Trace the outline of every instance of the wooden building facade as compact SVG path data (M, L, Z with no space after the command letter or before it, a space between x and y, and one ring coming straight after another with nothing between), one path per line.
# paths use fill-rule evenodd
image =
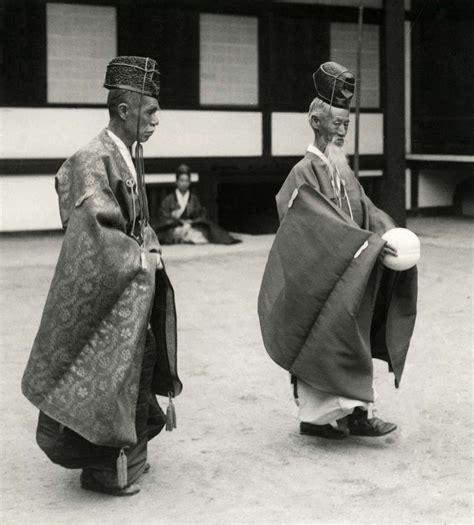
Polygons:
M160 127L145 147L147 182L152 215L173 183L175 168L184 161L191 166L201 198L211 216L228 229L254 233L275 231L277 225L274 196L292 166L301 158L312 136L305 114L315 93L311 76L320 63L332 59L354 69L356 60L355 43L359 2L365 6L362 72L361 110L360 179L369 195L403 223L406 211L424 208L452 210L454 188L468 179L473 166L472 55L472 9L468 1L425 0L362 0L292 0L287 2L266 0L7 0L2 10L3 45L1 50L0 111L3 135L0 150L0 177L3 199L3 231L56 229L60 226L52 177L65 159L99 132L107 123L106 90L101 88L106 63L116 55L143 55L157 59L161 73ZM353 124L346 144L349 154L353 153Z

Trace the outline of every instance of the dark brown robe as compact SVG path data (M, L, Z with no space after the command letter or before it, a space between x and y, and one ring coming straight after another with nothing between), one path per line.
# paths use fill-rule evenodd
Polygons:
M361 186L349 170L343 174L354 220L348 214L349 206L344 200L342 208L337 207L326 164L313 153L308 154L294 167L276 198L281 223L270 252L261 285L258 304L263 341L269 354L278 364L318 390L331 394L369 402L373 402L373 356L386 361L394 374L397 387L401 377L416 316L416 268L403 272L394 272L384 268L379 257L385 243L380 236L395 225L389 216L377 208L365 195Z
M163 199L160 208L159 219L153 226L163 244L173 244L175 241L173 235L173 230L182 225L182 221L191 221L192 227L200 231L210 243L221 244L233 244L241 242L232 236L225 230L208 219L206 210L201 204L197 195L191 192L189 198L187 205L183 213L179 219L173 217L172 212L180 208L174 191Z

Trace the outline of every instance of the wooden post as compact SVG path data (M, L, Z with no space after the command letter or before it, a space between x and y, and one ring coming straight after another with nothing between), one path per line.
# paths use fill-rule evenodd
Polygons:
M273 9L271 0L265 0L264 7L259 18L259 67L259 103L262 116L262 157L271 157L271 122L272 104L273 100L271 88L271 77L273 69L272 37L273 25Z
M355 135L354 158L354 174L357 179L359 176L359 144L360 122L360 112L361 90L362 85L361 78L362 43L363 35L363 5L359 6L358 31L357 60L356 71L356 95L355 118Z
M379 206L392 216L399 226L404 226L406 222L405 191L405 71L405 63L404 0L384 0L384 18L382 31L383 37L382 47L383 53L382 74L384 121L384 176L380 202Z

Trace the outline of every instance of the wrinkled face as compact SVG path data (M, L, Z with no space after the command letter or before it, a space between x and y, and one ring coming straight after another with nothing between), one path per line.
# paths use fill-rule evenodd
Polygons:
M180 192L185 193L189 189L191 181L190 182L190 177L188 174L184 173L179 175L176 182L177 187Z
M319 131L329 145L331 142L337 146L342 147L348 130L350 113L348 109L338 108L332 107L330 113L324 117L319 122Z
M151 137L159 123L158 116L159 107L157 99L144 95L142 99L138 136L140 142L145 142ZM139 104L138 100L131 103L128 107L126 114L124 125L127 136L130 140L135 141L137 137L137 128L139 113Z

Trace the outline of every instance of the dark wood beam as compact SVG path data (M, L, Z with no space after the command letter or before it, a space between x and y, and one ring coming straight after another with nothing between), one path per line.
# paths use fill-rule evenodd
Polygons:
M406 222L405 195L405 96L404 88L405 84L405 34L404 23L405 19L404 0L384 0L382 36L383 64L382 70L384 90L382 95L384 102L384 187L380 201L380 207L390 214L400 226L404 226Z
M274 56L272 50L272 39L273 21L272 4L270 0L265 0L266 8L259 18L259 29L258 33L259 43L258 68L259 94L259 105L262 115L262 156L267 158L271 156L271 145L272 139L271 118L272 108L271 77L273 69L273 64Z

